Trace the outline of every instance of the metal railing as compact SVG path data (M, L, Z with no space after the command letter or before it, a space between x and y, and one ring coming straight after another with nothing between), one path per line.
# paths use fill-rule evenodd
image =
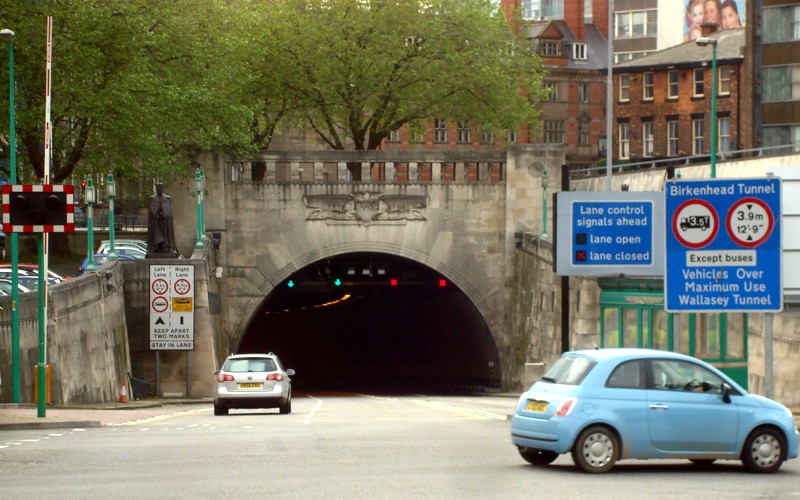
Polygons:
M700 165L710 163L711 154L701 154L699 155L685 155L662 158L655 156L642 161L634 162L623 162L612 165L612 171L618 173L648 169L673 167L677 166ZM795 153L800 153L800 143L792 143L794 144L717 152L717 162L724 161L773 156L780 156ZM570 177L591 177L607 174L606 165L594 167L579 169L570 169Z

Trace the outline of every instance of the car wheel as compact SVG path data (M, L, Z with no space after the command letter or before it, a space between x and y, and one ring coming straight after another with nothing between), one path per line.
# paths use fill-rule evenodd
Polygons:
M769 473L777 471L785 459L785 448L783 444L783 436L777 431L770 428L763 427L755 430L749 435L742 452L742 461L746 469L751 472L758 473Z
M605 473L611 469L619 457L619 444L617 439L613 432L606 427L598 426L594 426L588 428L581 433L575 443L572 450L572 456L575 463L579 468L586 472L593 473Z
M214 404L214 415L218 416L227 415L228 415L228 408L221 404L215 403Z
M518 447L519 454L521 455L524 460L533 465L540 466L545 466L550 464L557 458L559 454L552 451L523 447Z
M280 406L279 409L280 414L290 414L291 412L291 398L287 400L287 401L284 405Z

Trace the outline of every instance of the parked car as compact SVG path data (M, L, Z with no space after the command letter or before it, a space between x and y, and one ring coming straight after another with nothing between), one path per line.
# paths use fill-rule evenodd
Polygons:
M143 250L137 246L133 245L123 245L117 246L115 243L115 254L120 255L126 255L136 259L141 259L145 258L147 253L146 250ZM108 253L110 250L110 246L105 247L101 247L96 253Z
M534 465L547 465L564 453L571 452L575 464L584 471L592 473L607 472L620 459L688 459L697 464L709 464L717 460L741 460L747 470L759 473L776 472L784 461L798 456L798 430L790 411L780 403L748 392L716 368L698 359L677 353L643 349L602 349L566 352L520 397L511 424L511 438L523 459Z
M94 254L93 257L94 264L98 267L104 263L108 258L108 254ZM85 271L86 267L88 264L88 257L81 264L78 270L77 276L82 275ZM135 259L131 255L119 254L116 256L120 259Z
M122 247L129 247L134 246L141 249L146 253L147 251L147 242L143 240L131 239L115 239L115 249ZM106 253L110 247L110 240L103 240L98 248L97 253Z
M0 290L1 288L6 295L11 295L12 289L12 283L11 279L0 278ZM23 293L33 291L28 287L27 287L21 283L18 283L18 289L20 293Z
M23 273L35 275L38 280L38 265L34 264L26 264L20 263L18 266L18 275L22 275ZM48 278L48 283L51 285L59 283L68 279L50 270L47 271ZM8 274L9 277L11 273L11 264L5 263L0 264L0 275Z
M229 356L225 361L221 369L214 372L215 377L214 398L214 415L227 415L230 408L278 408L281 414L291 414L291 382L290 377L296 373L291 369L284 370L279 358L273 353L266 354L240 354Z

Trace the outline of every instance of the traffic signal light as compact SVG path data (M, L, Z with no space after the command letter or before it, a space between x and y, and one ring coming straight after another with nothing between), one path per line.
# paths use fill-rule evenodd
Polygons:
M65 232L74 230L73 209L73 185L4 185L2 189L3 211L3 232L29 233Z

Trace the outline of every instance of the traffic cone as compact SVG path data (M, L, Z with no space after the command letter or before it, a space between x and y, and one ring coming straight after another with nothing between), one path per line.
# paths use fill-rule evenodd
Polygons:
M121 386L119 398L119 402L122 403L126 403L128 402L127 391L126 382L124 379L121 384Z

